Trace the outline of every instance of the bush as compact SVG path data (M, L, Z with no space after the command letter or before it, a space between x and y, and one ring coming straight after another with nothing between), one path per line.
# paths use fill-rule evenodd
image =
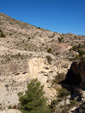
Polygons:
M71 100L69 105L69 109L70 108L74 107L77 103L77 101L73 100Z
M58 83L63 81L65 78L65 74L63 73L58 73L60 74L56 75L54 80L53 83L58 84Z
M0 37L5 37L5 35L2 31L1 29L0 31Z
M81 50L78 49L78 52L80 56L81 56L85 55L85 51Z
M46 100L48 100L44 97L43 86L41 86L40 82L36 79L34 79L28 84L27 89L29 89L25 92L24 96L23 94L20 96L19 97L20 102L19 105L19 109L20 109L22 113L50 113L50 110L46 104Z
M50 47L47 51L48 53L52 53L52 49Z
M77 47L75 46L74 45L71 49L71 50L76 51L77 51Z
M69 95L70 95L70 91L66 90L68 89L62 88L64 89L60 89L58 93L58 97L60 98L65 97Z
M52 60L51 56L46 56L47 60L49 64L51 63L53 59Z
M80 44L78 46L74 46L69 50L71 50L75 51L79 53L79 56L81 56L85 55L85 51L81 50L80 49L84 46Z
M61 42L64 38L63 37L59 38L61 37L58 37L58 41Z

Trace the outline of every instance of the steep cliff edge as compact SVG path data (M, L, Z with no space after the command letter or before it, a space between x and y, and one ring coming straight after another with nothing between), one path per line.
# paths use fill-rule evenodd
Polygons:
M83 88L85 88L85 59L82 60L78 62L74 62L72 63L70 68L67 73L66 78L64 82L70 85L74 85L81 86Z

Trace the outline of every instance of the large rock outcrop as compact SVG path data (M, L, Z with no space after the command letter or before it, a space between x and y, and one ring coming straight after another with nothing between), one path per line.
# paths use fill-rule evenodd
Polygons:
M74 62L72 63L70 68L67 73L66 78L64 82L70 85L82 86L80 87L85 88L85 59L84 59L78 62Z

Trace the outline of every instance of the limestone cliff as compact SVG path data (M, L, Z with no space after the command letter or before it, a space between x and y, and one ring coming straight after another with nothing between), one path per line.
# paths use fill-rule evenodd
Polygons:
M68 72L66 76L65 83L72 85L77 85L82 87L85 88L85 59L84 59L79 62L73 62L71 65L70 70L69 68Z

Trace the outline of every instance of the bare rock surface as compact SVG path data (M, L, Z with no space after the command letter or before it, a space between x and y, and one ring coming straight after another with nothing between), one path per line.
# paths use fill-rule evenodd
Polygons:
M22 113L20 111L13 109L9 109L11 110L0 111L0 113Z

